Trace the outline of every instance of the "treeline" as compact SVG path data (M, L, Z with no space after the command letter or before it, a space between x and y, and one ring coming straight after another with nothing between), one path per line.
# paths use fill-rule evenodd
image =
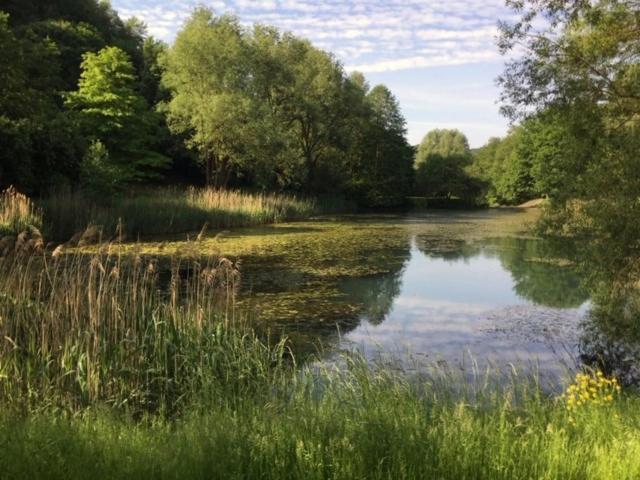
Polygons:
M595 2L570 2L565 4L544 0L539 2L508 2L521 17L521 22L503 23L498 45L505 54L520 45L520 54L508 63L501 77L503 112L515 125L504 138L491 138L484 147L471 151L464 135L457 130L438 130L427 134L418 149L416 160L416 194L431 197L461 198L477 204L515 205L536 197L548 197L550 214L545 218L551 231L569 231L593 234L600 230L613 237L621 238L616 232L627 231L629 239L634 238L640 187L640 7L637 2L625 0L602 0ZM536 31L541 17L550 30ZM637 242L625 241L625 249Z
M490 138L484 146L470 150L467 139L463 133L457 130L433 130L426 135L417 149L415 164L415 194L429 198L452 199L462 200L468 206L517 205L535 198L566 199L575 198L580 195L574 170L594 152L589 152L592 132L571 130L558 112L546 110L525 119L519 124L511 128L507 136Z
M182 181L265 190L300 192L307 194L341 194L366 206L394 206L402 204L413 183L413 151L405 139L405 122L395 98L385 86L370 87L359 72L348 77L337 60L305 40L267 26L242 27L235 16L218 17L206 8L195 9L171 47L147 35L144 24L134 18L123 22L107 3L94 0L60 0L44 3L35 1L9 2L0 14L0 59L3 65L0 82L0 186L14 185L28 194L42 194L62 185L108 195L132 184Z

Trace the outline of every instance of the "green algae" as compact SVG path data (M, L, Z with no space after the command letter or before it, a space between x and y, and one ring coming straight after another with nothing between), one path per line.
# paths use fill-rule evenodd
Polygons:
M211 231L207 235L171 236L148 241L109 246L116 251L125 254L172 258L226 257L239 262L242 276L242 285L237 302L239 307L255 313L256 321L273 328L286 328L288 332L298 330L316 338L333 335L337 329L349 330L355 327L363 314L373 323L382 321L396 292L403 267L410 257L412 244L428 255L464 255L477 241L489 238L530 238L530 227L539 214L534 210L505 210L467 212L455 211L432 212L406 215L348 215L318 218L306 221L230 230Z

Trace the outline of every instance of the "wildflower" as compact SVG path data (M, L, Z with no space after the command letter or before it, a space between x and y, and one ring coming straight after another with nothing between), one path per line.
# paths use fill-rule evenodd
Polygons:
M608 378L599 370L591 374L583 373L577 373L573 382L560 397L564 402L567 410L570 414L569 419L570 423L575 423L574 413L581 409L590 406L600 407L612 403L621 390L618 380L614 377Z

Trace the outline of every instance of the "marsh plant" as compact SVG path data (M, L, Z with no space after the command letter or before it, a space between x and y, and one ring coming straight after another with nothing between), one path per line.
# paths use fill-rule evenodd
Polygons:
M0 469L7 478L351 478L492 478L632 479L640 473L639 408L637 396L619 393L614 380L598 375L577 378L579 389L606 401L581 416L566 408L567 403L543 392L538 385L514 372L505 385L492 382L488 374L466 384L462 373L447 368L410 376L386 364L370 364L358 352L334 354L335 361L301 363L291 353L285 340L274 341L254 330L236 306L239 266L225 258L157 260L132 254L124 257L113 244L91 254L67 253L62 246L51 253L0 260Z
M191 187L186 189L169 188L140 191L130 195L122 193L107 200L99 199L81 192L60 191L47 197L41 202L45 217L45 233L48 238L64 241L91 224L101 226L105 232L113 232L121 222L124 226L124 230L130 237L158 235L199 231L205 223L211 229L215 229L259 225L305 218L314 213L317 208L314 201L286 194L270 193L252 193L230 190Z
M110 253L108 248L91 255L65 254L61 246L50 256L41 255L25 258L3 259L0 264L0 394L4 403L30 408L58 406L72 411L101 403L135 412L171 411L190 399L190 394L205 388L245 388L255 375L277 374L282 353L278 353L281 346L270 346L245 327L234 306L239 274L237 266L227 259L212 259L184 264L176 259L163 266L153 259L136 256L126 258ZM269 372L261 370L263 365L270 365L275 362Z
M36 207L32 200L11 186L0 193L0 236L6 234L17 234L31 227L35 227L39 228L42 224L42 213L40 209Z

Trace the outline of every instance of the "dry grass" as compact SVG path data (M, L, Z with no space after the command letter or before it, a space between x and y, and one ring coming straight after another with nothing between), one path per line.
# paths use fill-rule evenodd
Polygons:
M236 265L225 258L199 262L183 263L177 260L162 264L153 259L140 257L126 258L111 254L108 250L89 256L67 254L60 247L50 256L4 259L0 263L0 398L7 404L31 409L53 404L73 410L102 403L136 412L151 411L174 411L195 392L220 381L224 387L241 387L243 378L250 381L257 357L261 365L266 362L261 356L272 354L235 314L234 301L239 275Z
M31 226L40 227L42 223L42 213L27 196L20 193L13 187L10 187L0 193L0 234L16 234L26 229Z
M113 232L121 220L127 234L131 237L159 235L199 231L205 224L210 228L215 229L258 225L305 218L317 211L315 202L284 194L247 193L238 191L190 188L185 190L163 189L143 192L114 198L106 202L97 202L79 193L61 193L53 195L42 202L45 215L45 231L47 238L66 240L90 224L99 225L107 232Z

